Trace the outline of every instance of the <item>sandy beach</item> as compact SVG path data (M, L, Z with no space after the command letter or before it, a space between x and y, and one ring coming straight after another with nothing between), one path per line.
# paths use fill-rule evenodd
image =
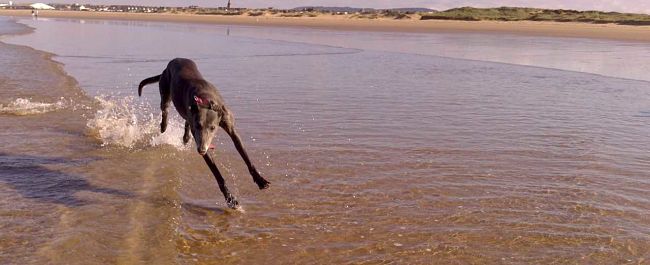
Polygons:
M297 18L270 16L261 16L253 17L245 15L237 16L204 15L184 14L164 14L90 12L76 11L40 11L40 17L49 18L102 19L119 20L154 21L245 25L266 26L297 27L305 27L323 29L402 32L424 33L429 32L473 32L519 34L541 36L592 38L650 42L650 26L629 26L609 24L568 23L552 22L516 22L482 21L477 22L461 21L431 20L422 21L414 19L405 20L383 19L368 19L350 18L345 16L321 15L317 17L303 17ZM0 10L0 16L31 16L31 10Z

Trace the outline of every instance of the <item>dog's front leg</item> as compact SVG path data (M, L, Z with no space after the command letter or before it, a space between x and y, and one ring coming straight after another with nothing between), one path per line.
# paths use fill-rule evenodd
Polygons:
M162 117L160 125L161 131L161 133L163 133L165 132L167 127L168 113L167 109L162 109L167 107L163 105L161 105L162 113Z
M263 178L257 170L250 160L246 151L242 143L241 139L234 126L234 119L232 115L228 110L224 109L224 117L221 122L220 125L230 136L237 150L242 158L246 164L248 168L249 172L253 178L254 182L257 184L259 189L265 189L269 187L270 182Z
M185 123L183 139L183 144L187 144L189 142L190 138L190 126L189 121L186 121Z
M238 207L239 203L229 191L225 185L225 181L219 171L216 165L212 159L209 155L209 152L202 156L209 167L218 183L219 187L225 198L227 204L229 208L234 209Z

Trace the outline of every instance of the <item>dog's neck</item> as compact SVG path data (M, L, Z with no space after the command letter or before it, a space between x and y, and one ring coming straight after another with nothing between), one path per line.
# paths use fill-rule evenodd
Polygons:
M210 101L209 100L202 97L200 97L196 95L194 95L193 98L197 105L201 107L209 107L210 103Z

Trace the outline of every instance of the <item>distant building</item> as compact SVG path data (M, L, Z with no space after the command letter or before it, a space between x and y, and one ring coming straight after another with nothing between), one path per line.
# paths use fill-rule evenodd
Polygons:
M76 4L71 5L69 9L71 10L80 11L92 11L89 7L88 9L85 5L74 3Z
M49 5L41 3L36 3L29 5L32 9L43 10L54 10L55 8Z
M167 10L167 8L163 7L136 6L122 5L112 5L108 6L88 6L89 10L94 10L102 12L121 12L142 13L154 13L161 12Z

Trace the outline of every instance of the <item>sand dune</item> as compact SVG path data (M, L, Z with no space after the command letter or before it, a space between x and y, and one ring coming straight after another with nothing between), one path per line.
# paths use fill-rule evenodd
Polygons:
M312 28L350 30L378 31L419 32L473 32L518 34L546 36L592 38L639 41L650 41L650 26L630 26L607 24L572 23L550 22L509 22L487 21L452 21L430 20L422 21L413 19L405 20L383 19L361 19L342 16L322 15L315 17L301 17L297 18L270 16L260 16L254 17L245 15L233 16L156 13L151 14L139 13L114 13L70 11L41 11L39 17L59 18L130 20L226 24L268 26L310 27ZM31 10L0 10L0 15L9 16L31 16Z

